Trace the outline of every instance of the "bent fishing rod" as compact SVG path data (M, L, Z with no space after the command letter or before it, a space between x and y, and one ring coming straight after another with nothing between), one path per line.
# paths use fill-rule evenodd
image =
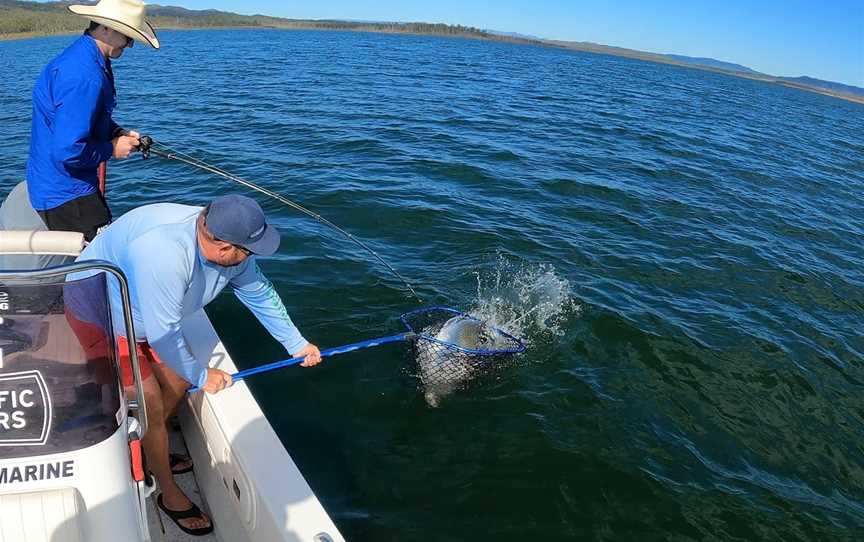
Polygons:
M414 297L422 304L422 300L408 281L376 252L364 242L320 215L293 201L281 195L208 163L156 141L149 136L140 136L140 141L138 149L145 160L153 154L169 160L175 160L225 178L270 197L310 217L340 233L372 255L403 283Z

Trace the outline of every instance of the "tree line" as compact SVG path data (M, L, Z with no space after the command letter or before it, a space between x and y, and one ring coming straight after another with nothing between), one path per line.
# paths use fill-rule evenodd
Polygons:
M506 39L472 27L439 23L429 23L365 22L296 20L257 15L248 16L214 10L196 11L170 7L153 6L149 12L149 21L157 28L255 27L300 28L334 30L362 30L367 31L461 36L491 39ZM75 32L86 28L86 22L67 11L64 3L40 3L11 0L0 0L0 35L25 33L48 34Z

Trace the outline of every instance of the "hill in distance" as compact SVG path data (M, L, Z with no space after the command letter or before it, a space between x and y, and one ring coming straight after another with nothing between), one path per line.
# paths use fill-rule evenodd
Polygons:
M782 77L781 79L788 82L830 89L840 92L864 96L864 88L819 79L805 76L798 77Z
M733 71L738 71L748 73L757 73L756 71L742 65L718 60L712 58L700 57L694 57L672 54L665 54L664 56L686 63L723 69Z
M821 88L843 93L864 97L864 88L819 79L805 76L798 77L777 77L778 80L786 82L792 85L801 85ZM746 73L771 77L739 64L730 63L710 58L698 57L692 57L681 55L667 54L664 56L690 64Z
M625 57L704 70L781 85L831 96L864 104L864 88L807 77L781 77L762 73L741 65L716 60L711 58L689 57L681 55L667 55L598 44L590 42L578 42L543 40L543 42L565 48L594 53Z
M489 33L495 35L515 38L520 39L533 40L537 40L539 41L543 39L536 36L523 34L514 32L508 32L492 30L485 30Z

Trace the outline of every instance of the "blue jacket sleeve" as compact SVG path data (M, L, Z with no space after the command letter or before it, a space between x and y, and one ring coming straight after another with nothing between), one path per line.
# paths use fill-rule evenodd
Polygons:
M54 136L51 150L53 159L73 169L95 168L99 163L110 159L113 153L112 141L98 141L91 136L91 127L100 107L104 107L100 99L102 90L98 83L82 79L59 77L55 82L53 93L57 107L54 123Z
M162 258L159 263L153 262L153 254L165 254L165 247L142 237L131 244L127 253L127 267L131 289L141 301L140 306L141 318L144 324L147 339L162 361L183 379L194 385L203 386L206 381L207 371L191 353L181 330L182 303L188 285L189 265L195 265L184 258Z
M253 258L249 258L244 264L246 268L231 280L235 295L250 310L273 337L285 347L289 354L293 355L308 344L292 321L281 299L272 284L263 274Z
M115 122L112 117L110 120L110 132L112 139L118 136L121 132L126 131L122 127ZM113 145L112 147L112 156L113 154Z

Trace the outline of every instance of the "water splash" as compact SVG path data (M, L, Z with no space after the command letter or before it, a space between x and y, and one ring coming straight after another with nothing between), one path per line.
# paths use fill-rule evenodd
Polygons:
M474 272L477 283L476 298L467 313L489 325L522 339L529 347L540 339L563 335L566 318L581 313L581 307L571 295L571 287L568 280L558 275L551 264L514 263L499 254L492 269ZM435 351L436 345L432 343L418 343L417 348L420 381L427 404L432 407L439 406L443 398L464 387L480 376L496 373L510 364L502 358L489 365L461 363L448 352L444 355ZM467 348L485 348L480 344L466 344L444 335L435 338ZM447 378L443 380L437 377L442 371L444 367ZM447 328L452 322L448 321L441 333L453 331ZM440 328L435 328L434 333L438 333ZM451 367L459 367L457 372Z
M530 347L533 338L544 336L561 336L564 332L564 325L568 317L577 316L581 313L581 305L572 297L571 284L567 279L559 276L553 265L544 263L536 264L513 262L499 254L493 270L475 272L477 284L476 300L468 313L515 336L522 337Z

